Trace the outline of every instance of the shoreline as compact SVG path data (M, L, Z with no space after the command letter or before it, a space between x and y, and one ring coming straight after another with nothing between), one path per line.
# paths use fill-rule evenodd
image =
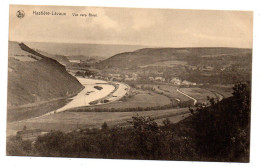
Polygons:
M74 97L75 96L82 91L85 87L83 86L78 92L70 95L66 97L61 97L53 98L49 100L42 101L34 103L25 104L17 106L7 106L7 110L12 110L23 109L33 107L37 107L37 106L52 102L59 101L59 100L63 100Z

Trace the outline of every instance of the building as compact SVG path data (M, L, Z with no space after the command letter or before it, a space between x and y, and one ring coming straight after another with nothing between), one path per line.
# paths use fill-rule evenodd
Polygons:
M149 80L154 81L154 77L149 77Z
M181 80L178 78L173 78L171 79L173 80L169 81L175 85L181 85Z
M74 60L72 59L68 61L71 63L80 63L80 60L75 60L77 59Z
M214 69L214 67L208 66L204 67L203 66L202 71L213 71Z
M157 81L161 81L164 82L165 80L165 78L161 77L155 77L156 82Z
M125 81L133 81L137 79L134 78L125 78Z
M193 86L198 85L196 83L192 82L191 82L184 80L182 83L182 85L184 85L188 86L193 85Z

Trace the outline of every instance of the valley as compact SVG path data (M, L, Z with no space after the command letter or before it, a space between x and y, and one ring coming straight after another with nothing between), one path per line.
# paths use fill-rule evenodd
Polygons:
M176 123L191 115L189 109L198 106L209 106L209 98L213 98L217 101L221 101L225 98L232 96L232 88L235 83L240 81L233 78L232 82L218 77L224 77L229 78L239 72L244 76L248 73L237 67L237 65L243 63L240 59L244 58L251 59L249 55L251 51L246 49L224 48L151 48L136 50L132 52L123 52L108 58L103 58L92 56L84 56L84 52L78 51L82 55L77 55L63 56L61 51L57 53L48 53L47 48L51 48L46 44L35 43L31 44L35 50L34 50L25 45L10 43L11 47L9 65L10 73L9 96L8 119L7 130L9 135L13 135L25 126L29 129L40 129L46 132L53 130L60 130L66 132L84 128L99 128L105 122L111 127L127 125L127 121L137 114L143 116L151 116L158 124L162 124L162 120L167 118ZM41 62L48 59L48 66L54 62L65 71L57 77L48 78L58 70L52 69L37 70L33 63ZM79 86L76 91L69 92L76 87L71 85L67 81L58 77L65 75L67 73L65 78L73 78ZM17 70L21 62L26 68L19 70L24 72L18 75ZM34 93L29 87L29 82L33 83L37 82ZM54 96L58 89L65 91L65 95ZM93 48L94 44L87 47L92 48L92 54L95 55ZM227 65L227 61L233 57L238 59L230 61ZM62 85L71 87L67 90L62 87ZM112 47L111 53L115 51L115 46ZM100 45L104 49L110 46ZM48 89L47 85L52 85L52 88ZM28 92L20 92L28 88ZM43 67L40 63L37 67ZM244 80L242 76L237 78ZM205 60L203 65L201 59ZM17 77L21 80L18 83ZM228 70L233 67L233 71ZM28 99L30 96L35 98ZM244 69L248 67L243 65ZM220 73L226 73L226 76ZM14 90L16 93L10 92ZM48 77L42 75L49 75Z
M5 159L9 160L13 156L22 158L25 166L32 166L35 158L35 166L44 165L36 157L57 157L60 165L67 160L74 166L87 164L91 158L96 158L95 167L103 159L115 159L155 161L154 160L172 161L207 162L249 163L254 162L255 148L251 149L255 144L250 141L254 138L251 120L256 109L251 101L256 99L252 94L257 83L252 78L253 48L255 53L255 33L256 9L240 10L235 9L237 4L232 4L233 10L205 9L172 9L166 6L162 8L122 7L118 5L107 7L91 6L25 5L9 4L9 11L9 22L8 41L8 66L7 101L3 100L7 117L5 125L6 138ZM49 15L36 16L34 11L50 11ZM22 165L22 161L13 162L15 166ZM221 5L226 8L227 2ZM53 165L52 160L47 163Z

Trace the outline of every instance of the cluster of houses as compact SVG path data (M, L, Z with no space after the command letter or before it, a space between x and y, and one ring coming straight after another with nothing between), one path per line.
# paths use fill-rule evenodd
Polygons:
M194 82L190 82L186 80L184 80L180 83L182 84L176 84L179 85L190 86L194 86L198 85Z
M113 80L126 81L134 81L138 79L138 75L135 73L131 74L132 75L128 74L124 74L126 75L122 74L109 74L108 79L108 80L115 81Z
M127 74L112 73L100 75L101 74L96 74L88 73L88 75L87 76L86 72L79 72L79 70L76 74L76 76L78 75L83 76L88 78L99 79L110 81L135 81L139 79L140 77L137 73ZM197 85L197 83L188 81L186 80L181 80L180 78L176 77L170 78L172 79L167 78L167 79L162 76L158 75L159 76L147 76L147 80L149 80L153 82L164 82L171 83L175 85L182 86L193 86Z
M158 81L165 82L165 78L163 77L157 76L159 77L149 77L149 80L152 81Z
M169 82L175 85L179 85L180 87L180 85L189 86L194 85L192 86L198 85L194 82L190 82L186 80L182 80L176 77L172 78ZM154 81L165 82L166 80L165 78L161 77L149 77L149 80Z
M182 86L180 85L187 86L193 86L197 85L197 83L188 81L186 80L182 80L176 77L174 77L169 81L169 80L167 81L164 77L160 76L153 77L151 76L147 78L151 81L162 82L168 82L173 83L171 84ZM116 81L134 81L138 79L138 74L134 73L130 75L118 74L109 74L108 78L106 79L112 81L118 80Z
M193 70L206 71L213 71L214 69L214 67L210 66L201 66L197 67L197 66L188 65L186 66L189 70Z
M72 63L81 63L81 60L75 59L69 59L69 62Z

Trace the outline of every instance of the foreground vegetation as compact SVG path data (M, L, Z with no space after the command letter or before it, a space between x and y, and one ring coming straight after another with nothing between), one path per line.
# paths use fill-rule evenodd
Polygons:
M209 99L211 105L208 107L201 107L199 106L195 109L190 109L192 116L176 124L171 124L170 120L165 118L163 126L158 126L156 122L149 117L139 116L133 116L129 127L119 127L109 128L105 122L100 129L83 129L67 133L57 131L53 131L37 138L36 142L25 141L18 137L10 138L7 142L7 155L32 156L74 157L111 158L144 159L169 160L221 161L240 162L249 162L250 120L250 93L251 89L249 83L241 83L234 86L234 91L232 97L225 99L220 102L215 102L214 99Z

